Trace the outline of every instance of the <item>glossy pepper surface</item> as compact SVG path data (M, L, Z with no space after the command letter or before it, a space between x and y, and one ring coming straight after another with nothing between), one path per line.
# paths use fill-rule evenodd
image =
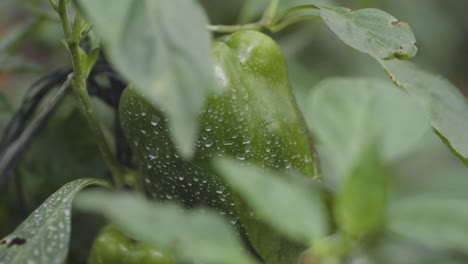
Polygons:
M301 114L298 109L289 84L285 59L279 47L274 40L262 33L255 31L243 31L232 34L222 41L213 42L212 47L214 62L215 88L207 98L199 121L200 127L194 159L188 162L179 157L177 149L170 136L163 110L150 103L134 89L128 88L121 97L120 112L122 126L133 151L138 165L144 176L142 180L148 195L165 200L177 200L189 206L202 205L216 208L235 225L242 228L238 220L243 218L239 211L246 213L244 206L239 204L228 187L220 179L210 165L211 159L228 155L236 158L240 161L278 170L293 170L313 179L318 176L313 147Z
M255 31L241 31L226 38L224 42L214 42L212 48L215 61L214 68L216 79L216 89L207 99L204 110L200 115L200 129L195 157L190 163L181 159L170 137L163 111L150 103L133 88L126 89L122 96L120 106L121 122L137 161L139 167L145 176L143 180L147 193L162 199L178 199L188 204L211 203L203 200L204 195L196 196L200 192L211 192L217 194L223 189L223 185L213 174L208 163L211 158L230 155L242 161L280 170L296 170L308 177L317 177L317 171L312 145L300 113L297 108L288 80L285 59L279 47L270 37Z

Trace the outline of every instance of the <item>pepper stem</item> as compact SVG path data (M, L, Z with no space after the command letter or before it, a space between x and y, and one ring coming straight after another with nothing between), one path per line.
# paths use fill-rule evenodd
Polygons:
M231 33L243 30L260 30L268 28L271 24L276 14L278 8L279 0L271 0L269 4L265 10L260 20L254 23L245 24L239 25L207 25L207 29L214 32L223 33Z
M264 12L262 17L261 20L262 21L267 25L271 24L271 23L277 12L279 1L280 0L271 0L270 3Z

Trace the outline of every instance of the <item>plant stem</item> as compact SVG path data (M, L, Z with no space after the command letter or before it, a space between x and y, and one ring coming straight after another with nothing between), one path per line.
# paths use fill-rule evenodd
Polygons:
M258 22L240 25L207 25L208 30L215 32L222 33L231 33L243 30L257 30L268 29L272 22L276 14L279 2L279 0L271 0L269 5L265 10L262 17Z
M320 18L319 7L312 5L307 5L297 6L289 9L285 11L280 15L276 16L279 0L271 0L269 5L265 10L262 17L259 21L253 23L238 25L210 25L206 28L211 31L221 33L231 33L243 30L264 30L269 31L273 33L280 31L288 26L303 20L312 20ZM305 10L306 9L310 12L306 14L289 17L288 16L297 12Z
M95 113L86 85L86 77L84 73L83 65L81 60L79 43L80 43L82 37L81 30L83 22L81 17L77 12L72 29L68 17L66 7L66 0L60 0L58 7L58 13L62 23L62 27L65 35L73 66L73 74L72 85L81 105L83 111L97 142L98 147L113 177L116 187L120 187L125 183L122 175L123 171L118 163L114 158L110 147L105 137L100 123Z
M302 16L294 17L294 18L286 20L282 22L269 27L269 30L274 33L275 33L297 22L305 20L312 20L320 18L315 15L304 15Z
M243 30L259 30L266 26L259 22L247 24L239 25L208 25L207 28L208 30L219 33L231 33Z
M283 12L277 16L276 16L272 22L273 25L275 25L290 15L300 11L307 10L309 10L309 12L311 16L314 15L318 18L320 18L320 9L318 6L314 5L299 5L301 6L296 6L288 9ZM316 12L312 12L313 9Z

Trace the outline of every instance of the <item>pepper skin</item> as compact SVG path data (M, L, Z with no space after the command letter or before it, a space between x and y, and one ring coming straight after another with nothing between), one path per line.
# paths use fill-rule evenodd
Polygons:
M94 242L88 259L88 264L173 264L175 263L162 253L154 248L146 244L132 240L121 233L118 229L111 225L108 225L101 230Z
M248 210L220 179L210 165L210 159L227 155L234 157L246 164L253 163L266 168L272 168L278 170L294 171L312 179L319 177L312 142L289 85L287 67L284 56L276 42L265 34L255 31L242 31L233 34L221 41L213 42L212 47L214 60L215 90L207 97L204 109L200 116L200 129L196 144L196 151L193 160L187 161L179 157L177 149L170 137L164 111L149 102L134 89L130 87L124 91L120 104L120 113L121 123L134 154L138 166L144 176L142 180L148 195L163 200L177 200L190 207L200 205L215 208L228 217L231 223L243 230L243 226L239 221Z

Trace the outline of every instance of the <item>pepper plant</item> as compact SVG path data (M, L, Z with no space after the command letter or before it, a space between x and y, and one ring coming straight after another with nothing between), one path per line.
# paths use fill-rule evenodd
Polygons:
M63 42L72 66L48 74L28 91L20 107L3 130L0 146L0 187L2 196L8 197L7 186L20 174L25 154L60 105L65 105L69 88L73 90L83 123L75 124L74 129L87 129L76 138L66 139L79 145L90 135L99 155L98 161L110 177L91 177L85 173L57 190L9 234L0 240L0 263L139 263L301 263L327 264L362 263L464 263L468 260L466 195L439 196L426 193L395 198L397 186L392 165L408 156L423 137L438 137L462 164L468 165L468 106L464 97L448 80L424 70L410 61L417 53L416 38L408 24L379 9L369 8L355 10L311 0L304 5L295 5L277 0L269 1L256 22L227 25L211 25L201 4L192 0L49 0L50 5L63 33ZM294 72L276 39L287 29L301 23L321 23L331 30L339 41L373 59L388 77L336 77L324 79L305 96L298 98L289 79ZM93 234L80 261L69 253L72 230L72 214L81 213L94 229L78 231ZM2 43L5 61L12 62L16 58L5 51L32 29L27 27L10 34ZM110 125L104 121L102 102L114 117ZM45 97L57 84L60 88L52 97ZM92 190L81 190L93 185Z

